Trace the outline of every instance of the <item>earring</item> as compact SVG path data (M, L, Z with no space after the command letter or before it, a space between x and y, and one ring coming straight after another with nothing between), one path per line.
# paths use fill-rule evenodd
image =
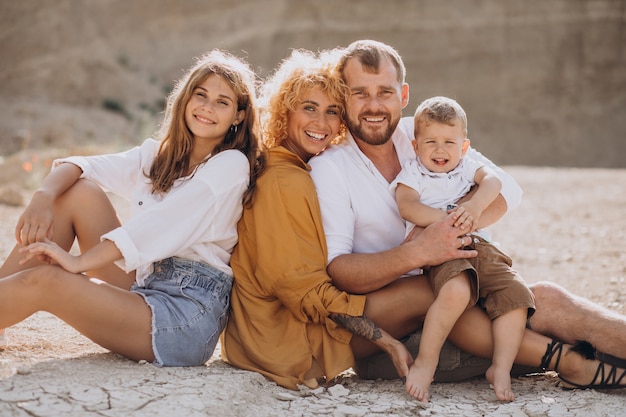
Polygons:
M238 127L238 125L231 125L230 130L233 134L236 134Z

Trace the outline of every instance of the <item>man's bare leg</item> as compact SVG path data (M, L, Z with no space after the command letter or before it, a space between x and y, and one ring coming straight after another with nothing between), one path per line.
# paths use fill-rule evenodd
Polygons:
M590 343L599 351L621 358L626 358L626 316L619 314L579 296L573 294L562 287L550 282L539 282L531 286L535 296L536 310L530 321L531 328L537 332L571 344L578 340L584 340Z

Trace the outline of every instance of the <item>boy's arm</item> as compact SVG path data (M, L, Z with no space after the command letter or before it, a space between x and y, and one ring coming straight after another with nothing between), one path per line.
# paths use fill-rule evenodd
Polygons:
M396 190L396 199L399 211L403 219L421 227L426 227L445 218L448 214L441 210L430 207L420 202L420 195L416 190L402 183L398 183Z
M485 209L493 203L499 195L502 187L502 183L494 171L485 166L477 169L474 180L478 186L476 190L470 198L459 205L465 208L471 217L471 231L477 230L479 224L480 218Z

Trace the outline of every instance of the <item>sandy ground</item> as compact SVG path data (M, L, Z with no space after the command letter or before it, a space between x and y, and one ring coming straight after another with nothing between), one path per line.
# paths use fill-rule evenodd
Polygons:
M423 406L406 395L399 381L363 381L348 371L332 386L315 390L290 391L277 386L260 375L232 368L220 361L219 348L206 366L191 368L160 368L124 359L101 348L49 314L38 313L9 330L12 345L0 354L0 416L273 416L517 416L626 416L626 391L564 390L557 385L558 379L551 373L515 379L512 384L518 399L509 405L497 402L486 380L479 378L462 383L435 384L432 388L432 402ZM524 202L497 225L493 235L512 256L516 266L530 283L544 278L554 281L615 311L626 313L626 220L626 170L591 170L509 167L508 171L513 174L525 190ZM12 245L12 228L22 208L0 205L0 253L5 257Z

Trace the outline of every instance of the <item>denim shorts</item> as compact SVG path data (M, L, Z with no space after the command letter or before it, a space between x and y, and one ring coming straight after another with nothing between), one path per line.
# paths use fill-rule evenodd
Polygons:
M229 303L233 280L231 276L205 263L181 258L168 258L154 263L154 272L146 278L144 286L140 287L135 284L130 290L143 296L152 311L152 343L156 366L198 366L204 364L212 355L222 331L227 323Z

